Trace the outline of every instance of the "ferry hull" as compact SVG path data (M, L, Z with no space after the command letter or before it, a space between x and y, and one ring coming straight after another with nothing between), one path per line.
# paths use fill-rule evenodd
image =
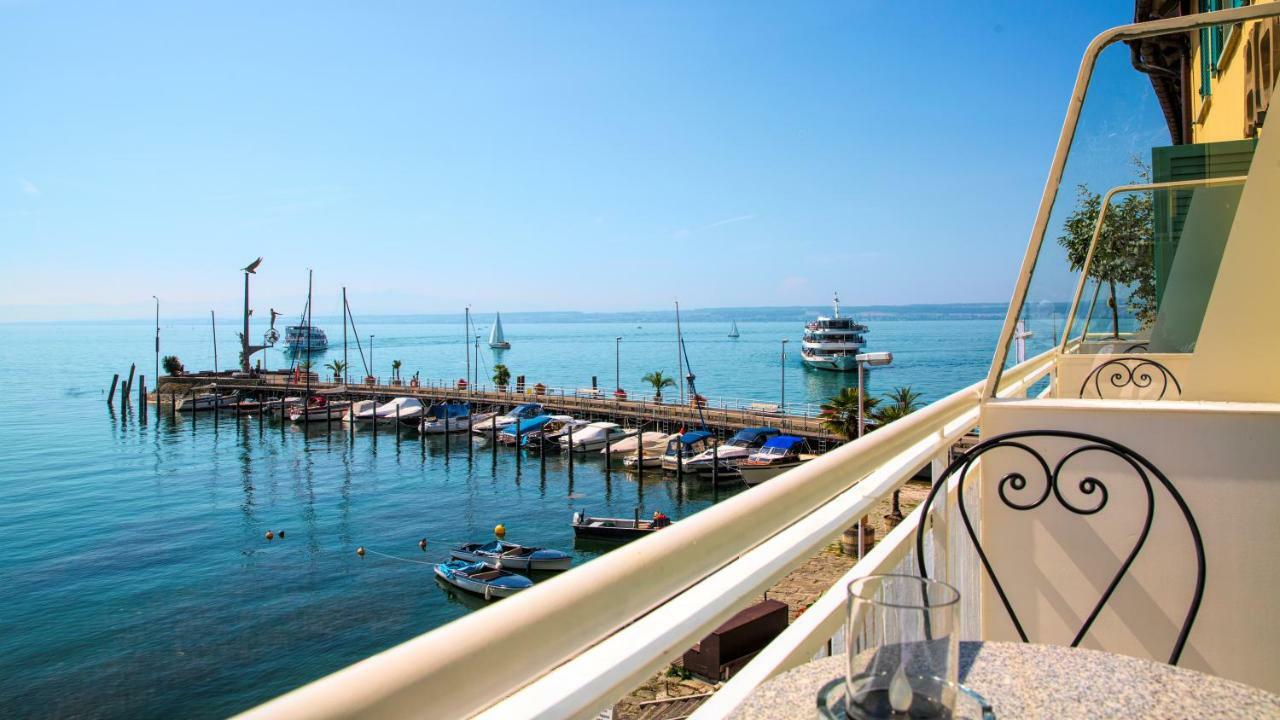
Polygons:
M844 372L855 371L857 366L855 355L851 355L824 357L803 356L803 361L805 365L817 369Z

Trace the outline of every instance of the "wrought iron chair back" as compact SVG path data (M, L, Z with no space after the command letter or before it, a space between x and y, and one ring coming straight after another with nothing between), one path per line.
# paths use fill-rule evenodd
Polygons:
M1110 359L1098 365L1087 375L1081 385L1078 397L1082 399L1089 397L1104 398L1107 390L1120 390L1129 387L1141 392L1149 389L1155 396L1144 399L1163 399L1171 389L1176 392L1176 397L1180 398L1182 392L1180 384L1173 372L1165 365L1149 357L1135 356L1121 356Z
M1195 549L1196 575L1194 592L1168 661L1177 665L1202 602L1205 584L1206 561L1200 532L1189 507L1179 492L1162 471L1130 448L1108 439L1080 432L1057 430L1029 430L1003 434L981 441L956 458L934 484L922 507L922 521L916 530L916 550L921 577L928 577L924 552L924 541L927 525L924 521L939 491L944 489L952 475L958 471L957 505L967 534L987 575L1022 641L1029 642L1027 634L978 537L964 502L964 488L969 471L980 456L998 448L1015 448L1028 454L1044 474L1045 484L1043 491L1029 501L1021 502L1008 496L1008 490L1023 491L1028 485L1027 474L1012 471L999 480L997 491L1002 504L1015 511L1031 511L1043 506L1051 496L1065 509L1078 516L1089 516L1101 511L1108 503L1109 493L1102 480L1087 475L1078 485L1079 493L1088 496L1098 494L1099 500L1094 507L1079 507L1063 496L1059 486L1060 476L1068 462L1084 453L1099 452L1114 455L1132 467L1144 487L1147 504L1143 527L1137 540L1071 642L1072 648L1079 645L1127 573L1142 549L1151 531L1155 510L1154 477L1175 502L1186 522ZM1038 451L1024 441L1032 438L1061 438L1080 441L1080 445L1067 452L1053 465Z

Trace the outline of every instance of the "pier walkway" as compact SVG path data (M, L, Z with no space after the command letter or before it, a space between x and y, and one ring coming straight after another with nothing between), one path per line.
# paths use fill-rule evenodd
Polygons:
M536 402L543 404L549 413L566 414L593 420L607 420L631 427L642 425L646 428L673 431L683 428L693 429L703 425L720 437L727 438L743 427L765 426L778 428L785 433L805 437L816 452L824 452L841 443L842 439L825 429L817 417L781 413L773 404L758 403L735 406L708 400L700 410L689 403L655 402L650 398L617 399L604 392L526 387L523 392L493 388L460 389L441 383L429 383L422 386L323 382L314 379L310 386L311 393L354 399L372 399L386 401L396 397L416 397L425 403L444 401L467 401L479 409L507 409L519 403ZM290 375L271 373L239 378L225 373L217 375L205 374L161 377L158 387L160 395L180 397L217 388L219 392L239 392L242 396L277 397L305 395L307 389L305 383L294 382Z

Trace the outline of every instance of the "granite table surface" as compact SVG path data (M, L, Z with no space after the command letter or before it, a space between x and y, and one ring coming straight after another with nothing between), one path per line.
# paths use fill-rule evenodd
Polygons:
M959 656L959 681L983 696L999 719L1143 718L1280 718L1280 696L1234 681L1167 664L1094 650L1060 646L1001 642L961 642ZM763 683L734 713L734 717L749 720L810 720L817 715L816 698L821 687L845 674L845 655L838 655L805 664Z

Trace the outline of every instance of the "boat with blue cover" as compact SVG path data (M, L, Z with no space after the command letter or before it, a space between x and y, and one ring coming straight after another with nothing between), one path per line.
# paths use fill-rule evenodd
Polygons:
M683 433L671 439L662 455L661 465L664 470L673 471L679 470L682 461L686 463L695 456L710 448L715 441L713 434L705 430L696 430Z
M532 580L524 576L504 570L492 568L481 562L471 562L456 559L434 565L434 572L440 579L460 589L483 596L486 600L494 598L506 597L533 586Z
M718 460L720 473L736 474L738 465L753 452L763 447L768 440L781 434L779 428L767 427L749 427L739 431L725 443L713 449L705 450L691 458L686 459L685 470L707 474L712 473L713 464Z
M496 540L488 543L469 543L454 547L450 554L454 559L483 563L490 567L512 570L555 571L569 569L573 558L567 553L557 550L538 547L528 547L500 540Z
M469 403L453 403L434 403L426 412L418 427L419 432L423 434L440 434L466 431L471 429L472 425L493 418L494 413L472 413Z
M744 482L750 486L757 485L790 469L813 459L816 455L806 453L807 443L803 437L780 435L770 439L760 448L739 463L738 470Z
M570 415L547 415L540 415L527 420L521 419L518 423L520 434L520 443L523 447L529 444L531 438L540 437L545 433L555 432L574 420ZM516 444L517 423L512 423L500 432L498 437L499 441L507 445L512 445Z
M472 425L473 432L484 435L489 435L515 423L516 419L523 421L531 419L545 413L541 403L523 403L516 406L507 412L493 417L483 422L477 422Z

